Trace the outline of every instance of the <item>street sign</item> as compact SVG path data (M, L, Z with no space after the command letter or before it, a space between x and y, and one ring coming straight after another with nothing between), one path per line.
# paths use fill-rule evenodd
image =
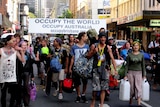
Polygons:
M160 26L160 20L156 19L158 20L155 19L151 19L153 20L150 20L150 26Z
M131 30L134 31L152 31L152 28L149 28L141 26L130 26Z

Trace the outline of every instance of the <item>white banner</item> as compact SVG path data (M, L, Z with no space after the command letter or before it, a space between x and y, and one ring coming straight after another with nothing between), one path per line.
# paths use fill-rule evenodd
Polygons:
M86 31L90 29L94 29L98 32L101 27L106 28L106 20L104 19L57 19L41 18L36 18L32 19L29 19L29 29L28 27L29 33L41 33L58 34L77 34L82 31Z

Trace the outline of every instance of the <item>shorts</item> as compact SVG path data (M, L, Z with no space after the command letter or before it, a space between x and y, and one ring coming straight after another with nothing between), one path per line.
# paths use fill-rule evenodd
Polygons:
M40 73L46 74L45 73L45 66L43 62L40 62L40 69L39 67Z
M102 79L100 74L97 70L97 73L96 71L93 73L92 84L93 91L95 91L108 90L109 88L109 79Z
M54 73L53 71L52 76L52 80L53 82L57 82L59 79L59 81L63 81L65 79L66 75L64 71L64 69L63 69L58 73Z
M73 73L73 78L74 86L77 87L80 85L81 85L81 79L83 84L83 85L87 85L88 81L88 79L81 78L79 75L74 72Z

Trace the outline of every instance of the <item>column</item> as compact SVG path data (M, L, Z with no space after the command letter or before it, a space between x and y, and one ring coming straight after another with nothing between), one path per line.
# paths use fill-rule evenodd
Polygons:
M147 32L145 31L143 31L142 36L142 44L145 50L147 50Z

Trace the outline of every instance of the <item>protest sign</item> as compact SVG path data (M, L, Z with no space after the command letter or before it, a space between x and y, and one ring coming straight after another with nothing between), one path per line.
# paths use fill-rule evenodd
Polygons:
M90 29L94 29L98 32L101 27L106 28L106 20L102 19L58 19L42 18L32 18L34 19L29 19L29 33L41 33L58 34L78 34L79 32L86 31Z

